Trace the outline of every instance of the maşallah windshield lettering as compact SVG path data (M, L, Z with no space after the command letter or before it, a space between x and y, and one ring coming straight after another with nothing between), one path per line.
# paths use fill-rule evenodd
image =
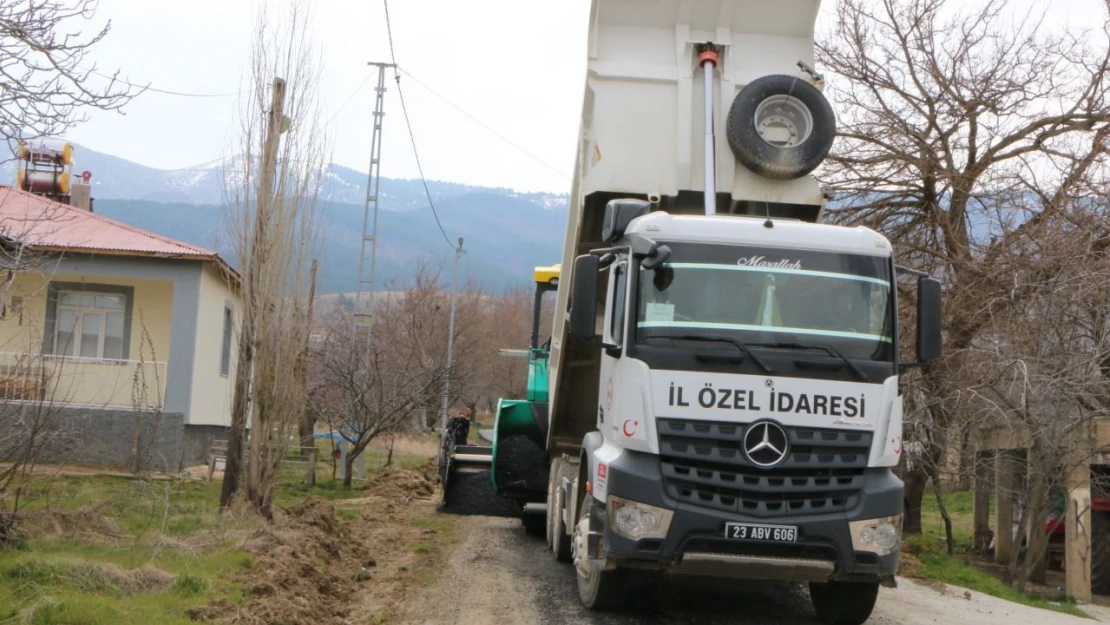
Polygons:
M775 261L767 261L764 256L753 256L738 258L737 265L742 266L802 270L802 262L795 260L793 261L786 259Z

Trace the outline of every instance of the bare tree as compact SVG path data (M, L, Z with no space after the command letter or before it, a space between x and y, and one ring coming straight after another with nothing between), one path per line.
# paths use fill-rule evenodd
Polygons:
M1024 458L1016 467L1024 477L1012 491L1023 503L1018 536L1030 536L1022 559L1014 548L1008 563L1008 575L1016 588L1024 590L1045 555L1047 536L1042 526L1053 506L1053 495L1066 489L1066 477L1074 467L1085 466L1104 450L1092 449L1087 436L1095 419L1110 417L1110 379L1105 368L1110 359L1110 229L1106 225L1107 203L1098 197L1088 196L1071 199L1051 220L1042 220L1015 255L1014 282L1025 286L990 301L991 325L974 340L965 360L975 369L964 400L976 420L1016 442Z
M244 107L240 153L226 179L235 217L233 224L236 252L243 265L243 311L238 340L238 357L228 456L220 506L227 508L239 487L244 436L248 422L251 428L246 496L265 517L271 514L272 491L283 454L302 416L306 401L304 388L295 382L312 321L308 317L309 264L317 239L315 205L327 159L317 100L319 69L308 38L309 26L305 9L294 0L283 21L273 22L265 7L261 7L250 65L250 99Z
M101 74L87 59L88 54L110 31L110 22L89 36L76 27L77 22L91 20L97 8L98 0L2 0L0 4L0 82L4 83L0 95L0 134L11 143L13 139L58 135L87 119L88 111L94 109L118 111L142 90L120 80L118 71L110 75Z
M1001 294L1013 292L1016 302L1025 302L1045 288L1045 279L1013 280L1015 253L1043 223L1062 213L1069 198L1083 191L1104 163L1110 130L1110 95L1106 82L1110 58L1106 22L1092 32L1051 33L1040 27L1040 16L1029 14L1013 23L1005 18L1006 1L992 0L971 6L940 0L840 0L835 28L818 46L819 58L830 74L831 96L838 110L839 138L824 174L843 202L833 217L876 227L892 237L906 261L943 279L946 287L946 360L925 370L919 381L921 392L930 399L927 411L931 431L948 434L961 417L956 412L964 359L977 338L992 323L993 306ZM907 475L907 491L920 498L925 488L913 483L938 478L946 462L944 437L924 439L917 469ZM906 532L920 531L920 501L907 501Z
M343 437L349 445L344 475L344 488L351 488L354 462L376 438L392 433L411 421L412 414L430 401L441 397L445 368L440 354L429 337L427 312L437 306L434 285L418 278L417 286L377 306L373 339L368 341L364 334L356 331L353 317L343 313L334 314L327 325L327 337L314 349L312 364L314 370L311 400L312 410Z
M70 433L64 426L60 408L65 402L65 393L71 389L64 383L66 360L49 361L36 344L37 336L32 332L24 345L21 340L14 340L4 347L12 350L0 366L0 548L19 538L18 526L20 510L27 501L32 479L39 461L50 447L68 444Z

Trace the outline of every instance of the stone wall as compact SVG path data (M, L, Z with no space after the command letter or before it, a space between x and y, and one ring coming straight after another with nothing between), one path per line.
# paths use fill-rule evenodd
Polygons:
M137 457L139 469L175 472L185 467L205 463L208 446L213 439L226 438L227 427L214 426L190 426L183 423L183 415L179 413L160 413L68 407L50 407L30 404L10 404L0 415L0 429L26 436L35 422L51 434L39 436L41 447L37 458L42 462L134 470ZM45 416L36 417L35 410L49 411Z

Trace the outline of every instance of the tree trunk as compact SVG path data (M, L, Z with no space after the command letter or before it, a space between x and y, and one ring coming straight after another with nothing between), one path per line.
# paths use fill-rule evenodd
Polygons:
M253 360L253 332L248 320L244 318L240 335L232 411L224 476L221 493L220 506L221 510L228 509L236 492L238 491L242 468L246 421L249 404L249 385Z
M942 517L945 526L946 548L948 555L953 555L954 551L954 541L952 525L952 521L944 502L940 481L939 471L934 467L930 472L930 478L933 483L938 509Z
M1016 568L1016 562L1010 561L1015 567L1011 572L1014 588L1020 592L1024 592L1040 562L1044 557L1047 546L1047 534L1044 530L1043 524L1048 512L1047 499L1048 481L1045 471L1056 468L1042 466L1046 454L1039 453L1035 446L1028 450L1027 471L1028 478L1027 495L1027 505L1023 507L1021 536L1029 535L1025 556L1021 568Z
M358 454L348 452L345 463L345 472L343 482L343 488L349 491L352 487L354 464Z
M304 415L298 426L298 431L300 443L300 453L301 457L307 459L314 449L315 445L314 432L316 423L316 419L309 410L306 410Z
M971 490L973 486L976 462L976 449L972 437L972 426L966 425L960 429L960 452L959 473L957 481L957 490L962 491Z
M922 502L926 490L927 476L919 467L906 473L904 480L905 489L904 493L905 503L903 532L907 535L922 534Z
M257 401L257 396L254 402L255 408L252 421L252 435L249 441L249 449L247 479L247 497L260 513L262 510L262 478L264 467L263 449L268 437L265 432L266 422L264 416L266 412L266 406Z

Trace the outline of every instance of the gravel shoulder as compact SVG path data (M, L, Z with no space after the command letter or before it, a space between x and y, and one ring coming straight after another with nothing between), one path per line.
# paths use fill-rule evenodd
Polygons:
M729 586L708 585L698 580L673 580L661 586L643 586L632 593L633 605L621 612L599 614L586 611L577 600L571 565L557 563L546 552L542 539L527 536L517 519L472 516L459 519L457 529L459 540L434 584L415 591L389 622L410 625L454 624L475 625L490 623L556 625L694 624L701 625L809 625L815 623L805 589L787 584L731 582ZM898 589L883 589L870 623L876 625L933 625L939 623L959 623L963 625L1076 625L1110 621L1110 610L1095 608L1088 610L1096 621L1025 606L962 589L900 579Z

